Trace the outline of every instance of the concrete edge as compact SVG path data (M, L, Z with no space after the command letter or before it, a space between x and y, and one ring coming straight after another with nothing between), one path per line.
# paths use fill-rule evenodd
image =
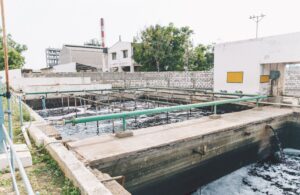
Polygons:
M75 186L78 186L83 194L94 195L102 194L105 195L110 195L112 194L109 189L106 188L96 177L96 176L87 169L82 162L80 162L72 152L68 151L62 143L58 143L54 138L50 138L46 137L44 140L44 144L47 150L53 158L57 161L62 170L65 174L65 176L69 178L73 181Z
M78 187L82 194L91 195L112 195L109 189L106 188L98 179L80 160L76 158L75 154L68 150L62 143L58 143L56 139L47 137L37 126L39 126L43 124L47 125L46 121L41 117L27 105L25 105L32 116L36 121L32 121L28 128L29 134L33 139L37 146L46 146L47 151L48 151L53 159L57 162L67 178L74 182L74 185Z

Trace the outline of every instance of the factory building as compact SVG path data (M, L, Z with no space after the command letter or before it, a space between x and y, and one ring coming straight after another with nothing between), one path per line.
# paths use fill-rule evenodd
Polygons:
M64 45L60 53L60 64L63 65L75 63L96 68L98 71L102 71L104 72L108 71L107 60L107 50L108 49L99 47L91 46L68 45L67 45ZM69 69L65 69L66 71Z
M117 71L120 72L134 72L139 65L135 63L132 57L133 51L132 42L127 42L119 41L110 48L104 48L95 46L91 46L83 45L85 46L75 45L63 45L61 50L57 49L59 57L56 57L56 63L51 65L47 63L50 71L59 72L57 71L68 72L73 72L78 70L83 71L113 72ZM47 55L47 62L54 57L51 56L48 60L49 55ZM50 53L46 49L46 54ZM81 68L74 68L79 66L82 67Z
M215 48L214 75L214 91L240 92L254 94L262 94L279 96L280 95L284 95L285 91L284 87L285 77L285 72L287 65L300 64L300 32L294 33L260 38L240 41L217 44Z
M61 71L63 72L86 71L111 72L133 72L138 66L134 61L132 57L133 55L133 48L131 42L127 42L121 41L121 36L118 42L111 47L110 48L106 46L105 42L104 19L102 18L100 19L101 45L96 46L90 45L63 45L62 49L52 48L46 48L46 61L47 67L43 71L57 72Z

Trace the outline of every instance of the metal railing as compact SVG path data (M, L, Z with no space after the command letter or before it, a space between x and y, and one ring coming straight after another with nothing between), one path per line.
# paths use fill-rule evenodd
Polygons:
M257 95L259 96L249 97L239 98L235 99L231 99L216 101L201 103L182 105L173 106L167 107L162 107L151 109L142 110L130 111L132 112L115 113L111 114L94 116L78 118L74 118L70 120L65 120L64 119L63 124L73 124L73 125L81 123L85 123L89 122L107 120L118 119L122 119L123 123L123 130L126 130L126 118L134 117L142 115L148 115L174 111L187 110L195 108L199 108L213 106L214 108L214 114L217 114L217 106L220 105L228 104L233 103L243 102L256 100L257 105L258 107L259 101L260 100L266 98L267 98L267 96L263 96Z
M9 115L8 118L8 124L9 130L7 130L4 124L4 115L2 101L3 94L1 94L0 97L0 138L1 136L0 149L3 149L0 153L6 153L7 155L7 159L12 179L13 191L14 189L15 194L19 195L20 193L17 183L17 181L15 171L15 166L14 164L16 163L18 169L21 177L23 181L27 194L31 195L35 194L33 190L28 177L23 166L22 162L18 156L18 155L14 147L13 140L12 117L12 108L11 106L13 98L15 98L15 103L18 103L20 115L20 126L22 130L23 135L24 133L25 140L29 140L28 136L24 131L25 126L23 126L23 115L22 106L23 102L22 102L21 98L18 98L12 94L7 100L8 105L6 113ZM1 87L2 82L0 83L0 89ZM25 133L27 136L27 138L25 137ZM2 91L1 88L0 91Z
M27 175L20 159L17 154L16 150L15 150L13 142L7 132L6 128L3 123L2 126L2 130L5 137L5 141L3 143L5 150L5 151L10 159L12 159L16 162L19 172L24 183L25 188L27 192L27 194L32 195L34 195L35 194L30 183L29 179ZM14 166L13 168L11 161L9 164L12 177L13 185L15 191L17 195L21 194L20 193L18 189L18 188L15 175Z

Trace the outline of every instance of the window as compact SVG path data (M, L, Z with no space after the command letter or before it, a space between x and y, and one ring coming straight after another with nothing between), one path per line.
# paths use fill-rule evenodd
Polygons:
M113 53L112 54L112 60L116 60L117 58L117 53L115 52Z
M127 58L128 56L128 50L123 50L123 58Z

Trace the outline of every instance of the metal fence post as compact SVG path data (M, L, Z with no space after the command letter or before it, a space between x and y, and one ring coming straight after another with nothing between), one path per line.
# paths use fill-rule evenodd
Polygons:
M217 105L214 105L214 115L217 115Z
M42 98L42 108L45 112L46 108L47 110L46 105L46 101L45 96L42 96L41 100Z
M12 112L11 107L12 109L11 100L11 96L10 92L6 94L7 102L7 106L8 122L8 126L9 136L13 143L13 139L14 135L13 137L12 121ZM13 172L15 170L14 167L14 157L12 151L11 152L10 156L11 158L11 163L10 161Z
M123 131L127 130L126 129L126 117L124 117L122 118L123 126Z
M4 146L5 136L3 131L5 130L3 128L2 125L4 123L4 119L3 104L3 98L2 100L3 93L2 86L2 82L0 81L0 94L1 92L0 97L0 154L1 154L5 152ZM0 78L1 81L2 78Z
M23 113L22 104L22 100L20 96L18 97L19 103L19 107L20 121L20 125L22 128L23 124Z

